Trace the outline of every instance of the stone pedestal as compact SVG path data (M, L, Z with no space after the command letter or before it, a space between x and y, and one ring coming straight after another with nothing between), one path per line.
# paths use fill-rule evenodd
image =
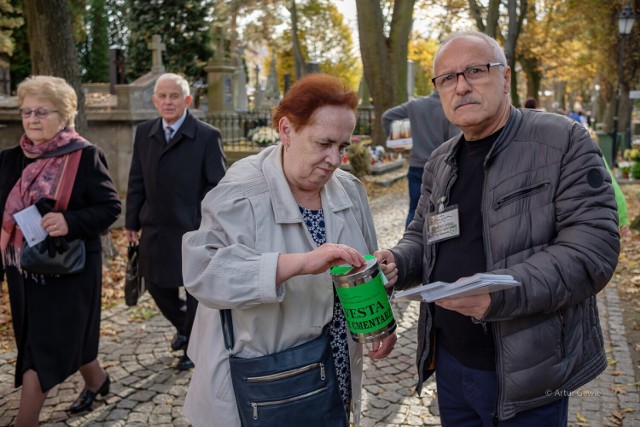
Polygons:
M208 112L229 112L234 111L233 96L233 75L235 71L234 67L228 64L211 64L204 67L207 73L208 89Z
M115 85L115 90L117 97L117 108L120 110L136 111L151 110L156 114L152 99L153 92L156 81L160 75L153 73L148 73L129 84Z
M225 119L219 127L225 141L236 141L242 134L236 114L234 110L234 98L233 93L235 68L229 64L225 63L212 63L204 68L207 72L208 90L208 114L217 113L225 113Z

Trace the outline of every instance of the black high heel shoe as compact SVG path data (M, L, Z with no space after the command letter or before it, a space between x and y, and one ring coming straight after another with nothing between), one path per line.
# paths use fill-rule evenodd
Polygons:
M98 390L95 392L85 389L81 392L79 396L74 402L68 410L72 413L78 413L90 408L95 400L98 394L102 396L106 396L109 392L110 386L110 379L107 373L105 380Z

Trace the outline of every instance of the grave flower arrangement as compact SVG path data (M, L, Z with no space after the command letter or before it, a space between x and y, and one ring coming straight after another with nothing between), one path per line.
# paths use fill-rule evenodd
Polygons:
M252 142L258 145L262 146L266 146L275 144L279 142L279 136L277 132L273 128L265 126L255 128L250 132L249 137Z
M618 165L623 178L629 178L630 176L636 179L640 179L640 149L636 147L624 150L623 155L625 161L619 163Z

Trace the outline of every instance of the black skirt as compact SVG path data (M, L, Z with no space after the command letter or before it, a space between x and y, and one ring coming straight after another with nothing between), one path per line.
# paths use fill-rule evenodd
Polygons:
M46 392L76 372L79 367L97 359L100 330L102 263L100 252L87 252L85 269L82 273L61 277L40 277L24 276L14 267L8 266L6 271L14 329L18 353L15 374L15 387L21 386L24 372L30 368L36 371L42 388L42 392Z

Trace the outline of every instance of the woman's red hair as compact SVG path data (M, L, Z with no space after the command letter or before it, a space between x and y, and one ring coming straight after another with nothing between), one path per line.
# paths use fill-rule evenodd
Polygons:
M280 119L286 116L296 131L308 124L312 115L317 109L327 105L334 106L346 106L355 112L358 104L358 96L342 80L326 74L314 73L305 76L296 82L285 95L273 112L272 119L272 126L277 129Z

